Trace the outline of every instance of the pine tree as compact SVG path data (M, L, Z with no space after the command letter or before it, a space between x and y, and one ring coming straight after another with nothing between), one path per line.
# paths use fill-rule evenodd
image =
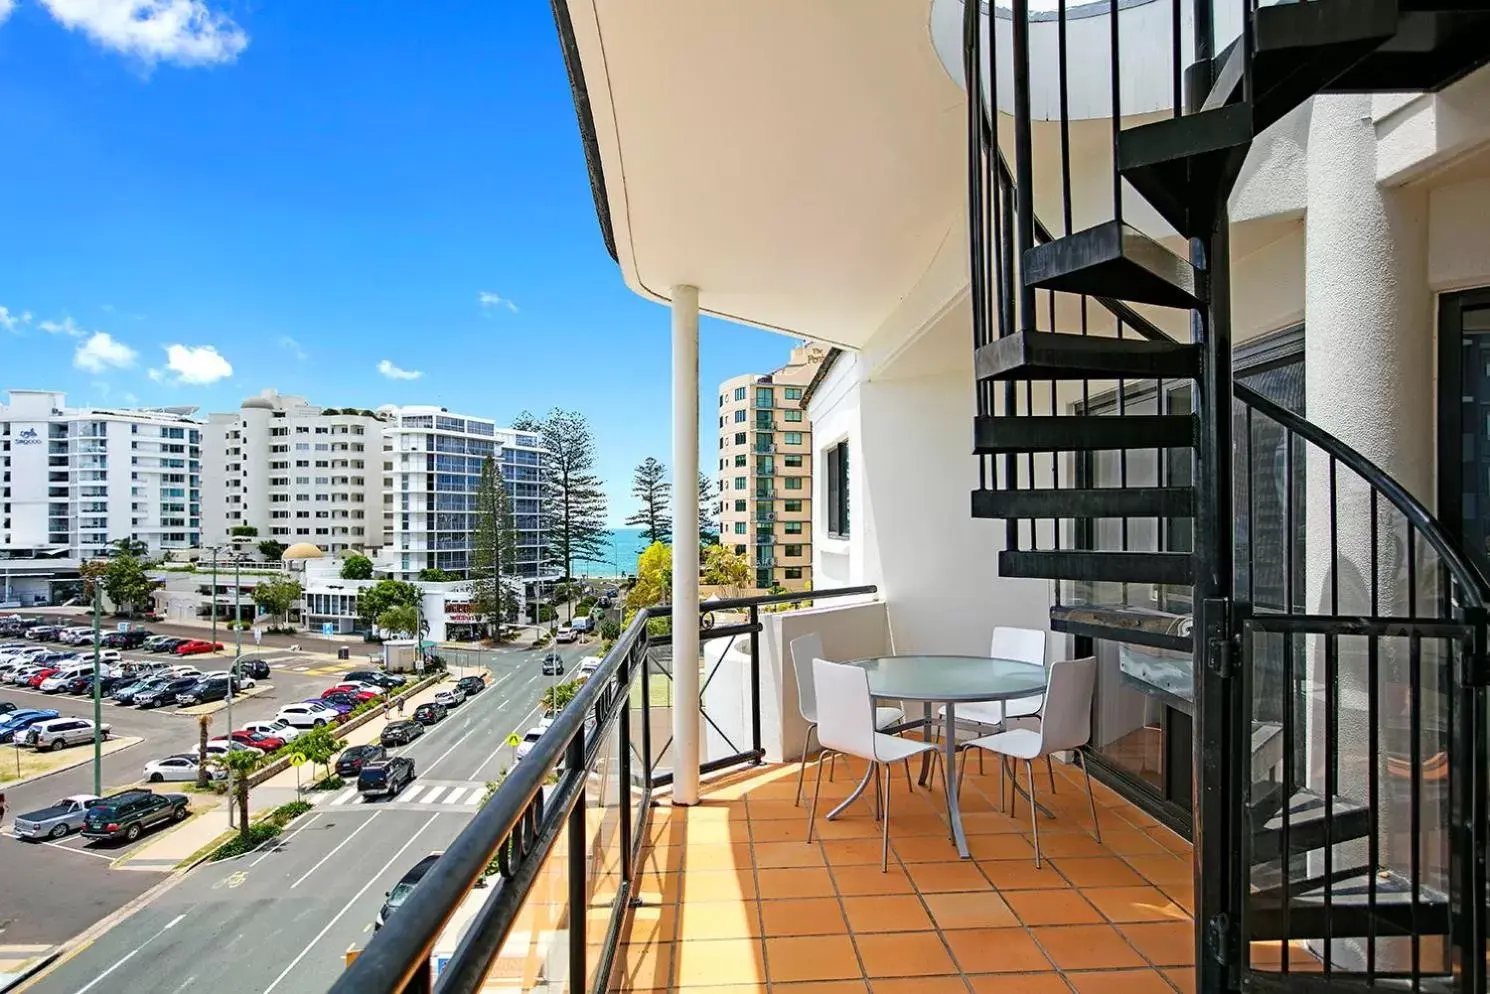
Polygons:
M600 478L593 472L596 460L594 443L589 425L582 414L556 409L550 411L539 426L547 453L545 469L544 519L548 532L548 553L550 561L560 566L565 577L573 576L575 560L602 561L608 550L607 505Z
M700 546L716 545L720 540L716 514L716 491L710 479L700 472L698 478L698 530Z
M472 607L475 614L486 618L490 636L497 637L510 612L512 600L508 582L503 578L516 572L516 531L510 498L500 472L492 456L488 455L483 462L476 497L476 512Z
M669 510L671 485L667 480L667 471L665 465L649 455L635 470L632 494L643 503L639 510L626 519L626 524L642 526L649 544L671 541L672 520Z

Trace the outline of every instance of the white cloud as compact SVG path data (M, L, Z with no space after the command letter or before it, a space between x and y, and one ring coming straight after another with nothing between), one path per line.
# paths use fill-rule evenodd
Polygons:
M64 334L74 337L83 337L86 333L85 329L79 327L71 317L66 317L60 322L45 319L36 325L42 330L51 334Z
M0 23L4 22L13 10L15 6L15 0L0 0Z
M122 401L127 404L132 405L138 404L138 397L134 394L130 392L126 392L121 397Z
M512 313L518 313L518 307L511 300L489 291L480 291L478 295L478 302L483 309L505 308Z
M278 341L279 346L297 359L303 361L308 359L308 355L297 340L289 336L281 336Z
M99 331L95 333L76 348L73 361L75 367L97 374L104 373L108 368L123 369L132 367L138 356L136 350L114 339L106 332Z
M166 368L176 375L176 382L195 385L209 385L232 375L232 366L213 346L189 346L174 344L166 347L167 359ZM150 374L152 379L160 380L155 369Z
M12 315L6 307L0 305L0 327L8 331L15 331L20 323L24 322L24 315ZM6 0L0 0L0 12L3 12L3 5Z
M402 369L387 359L382 359L377 366L378 372L385 377L394 380L414 380L420 378L424 375L422 371Z
M204 0L40 0L54 18L66 28L81 32L102 47L139 58L149 64L164 61L184 65L201 65L233 61L249 43L246 34L229 16L212 11ZM1 7L14 0L0 0Z
M152 381L158 383L164 382L165 378L165 373L161 370L157 368L150 368L147 372L148 378Z

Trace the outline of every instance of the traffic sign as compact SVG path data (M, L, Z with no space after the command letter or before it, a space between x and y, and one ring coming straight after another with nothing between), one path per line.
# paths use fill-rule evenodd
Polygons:
M305 756L297 753L290 756L288 762L293 767L297 767L302 765L307 761Z
M511 732L507 738L506 743L508 746L517 747L521 741L518 735L514 732Z

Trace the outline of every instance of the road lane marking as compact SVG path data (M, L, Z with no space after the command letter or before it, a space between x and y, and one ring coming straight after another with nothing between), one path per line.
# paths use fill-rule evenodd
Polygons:
M426 774L430 772L437 766L468 738L477 731L481 729L481 724L473 727L458 739L443 753L430 764L425 771Z
M385 872L396 862L440 814L436 813L432 815L376 873L370 875L364 884L337 913L285 968L273 982L264 989L263 994L271 994L305 957L314 947L379 878Z
M250 868L256 866L266 858L306 829L313 822L321 816L321 812L316 812L292 833L278 840L276 844L267 848L250 864Z
M338 795L330 802L333 805L343 805L350 801L353 797L357 795L358 791L357 787L353 787Z
M479 803L481 797L484 793L485 787L474 787L469 794L461 803L465 805L475 805Z
M396 803L410 803L422 793L425 788L421 785L413 785L407 787L391 800Z
M95 987L108 976L131 959L150 943L184 919L186 915L182 914L174 918L158 931L130 951L86 985L78 990L76 994L85 994L89 990Z
M437 799L443 794L445 788L441 786L435 786L430 788L419 803L432 804L437 803Z
M322 857L319 861L303 874L290 886L294 889L341 849L349 843L376 818L375 814L356 829L345 839Z
M118 858L120 854L106 854L94 852L87 849L70 846L65 844L68 840L45 841L47 846L82 855L90 856L112 862Z

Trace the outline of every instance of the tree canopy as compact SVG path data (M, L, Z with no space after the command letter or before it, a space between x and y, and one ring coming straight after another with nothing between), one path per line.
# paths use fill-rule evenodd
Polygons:
M252 593L253 600L261 608L273 616L282 620L287 618L303 594L303 586L299 581L288 579L274 579L255 586Z
M418 580L426 582L451 582L460 578L455 574L437 567L427 567L420 570L418 574Z
M377 619L377 624L386 631L393 633L399 633L411 637L418 634L418 613L414 605L396 604L382 611Z
M711 480L700 471L698 478L698 531L700 546L711 545L719 541L719 532L716 515L716 490Z
M354 580L371 579L373 575L373 564L371 559L365 555L355 553L351 553L344 558L340 573L340 578Z
M285 544L272 539L266 539L257 543L257 548L260 554L267 560L273 562L278 562L287 548Z
M672 567L671 546L658 542L651 544L638 557L636 580L627 596L627 607L632 610L666 602L671 595Z
M472 580L472 612L485 619L489 634L495 636L515 608L509 580L503 578L516 573L516 531L511 502L505 483L493 457L488 455L483 462L477 488Z
M159 584L151 579L146 571L144 562L132 553L121 552L114 555L104 563L102 570L95 572L103 590L118 612L132 614L138 609L149 605L151 593Z
M562 567L563 575L573 576L575 560L602 560L608 549L609 530L606 524L607 504L601 479L594 471L597 456L591 430L583 414L555 408L540 422L525 413L519 417L527 419L517 427L540 432L547 452L544 468L544 518L548 533L549 559Z
M667 479L666 466L658 460L649 456L634 469L632 495L641 502L640 508L625 520L628 525L641 526L649 543L666 542L671 539L672 518L669 512L671 485Z
M716 544L705 548L702 570L702 579L705 584L713 585L739 587L749 584L751 579L751 568L748 560L745 556L734 552L726 546Z
M393 607L406 606L412 609L418 604L421 594L418 588L408 582L390 579L385 579L360 593L358 597L359 614L369 623L378 623L384 612Z

